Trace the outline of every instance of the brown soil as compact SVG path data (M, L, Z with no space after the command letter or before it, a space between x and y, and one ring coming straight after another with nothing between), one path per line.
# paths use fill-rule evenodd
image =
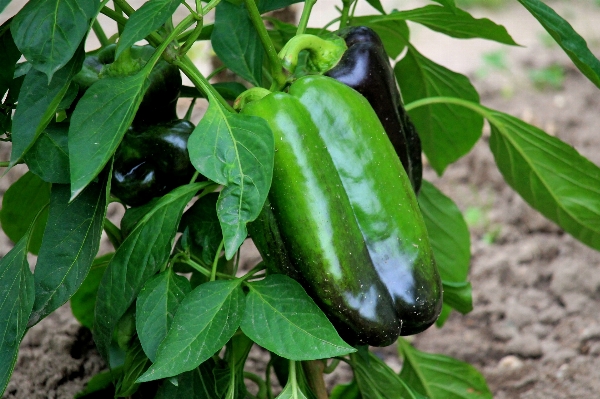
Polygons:
M414 343L419 349L449 355L474 364L485 376L495 398L560 399L597 397L600 390L600 288L600 253L581 244L533 210L505 184L495 165L488 145L488 131L469 155L449 167L441 179L428 167L424 175L469 214L480 216L471 223L472 257L470 277L473 285L474 311L465 317L454 312L442 329L433 328L415 337ZM528 47L503 50L508 70L496 69L482 61L481 54L503 48L484 41L464 41L466 50L450 53L440 36L418 28L413 36L418 48L438 62L470 76L480 92L482 104L522 118L571 144L596 164L600 166L600 136L597 128L600 124L600 92L575 69L559 48L543 46L542 28L517 4L501 10L473 10L474 15L489 17L505 25L518 42ZM89 331L79 326L66 305L28 331L22 344L16 368L3 398L72 398L91 376L106 367L94 348ZM550 3L586 37L598 56L600 34L592 22L600 13L588 0L564 3ZM566 70L563 88L538 90L528 80L528 70L556 64ZM398 371L400 364L393 346L376 350L386 356L389 364ZM253 368L265 369L264 351L256 349L248 365ZM330 383L349 380L350 375L346 368L327 378ZM6 188L12 176L4 178L1 186ZM7 253L10 243L4 238L6 244L0 253ZM255 259L255 252L249 252L248 263Z

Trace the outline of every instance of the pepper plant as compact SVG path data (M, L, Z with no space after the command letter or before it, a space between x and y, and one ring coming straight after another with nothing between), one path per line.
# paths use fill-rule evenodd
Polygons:
M323 27L307 27L314 0L305 0L298 26L287 24L267 14L299 0L190 1L150 0L135 11L126 0L32 0L0 27L0 123L3 142L12 142L10 159L0 163L7 170L24 163L29 170L5 192L0 217L3 230L16 245L0 262L0 393L5 390L17 358L19 345L27 330L68 301L76 318L93 332L94 342L110 369L94 377L77 397L236 398L483 398L492 396L481 374L471 365L445 356L420 352L402 337L402 324L413 325L417 333L437 319L440 328L452 310L467 314L473 307L468 273L470 253L469 232L454 201L406 168L407 158L420 161L421 151L414 148L398 160L373 109L380 106L349 88L320 75L334 68L345 50L334 56L312 44L289 57L286 45L310 33L309 41L340 42L344 27L364 26L378 34L393 66L392 93L398 86L415 135L407 144L419 142L431 166L440 176L448 166L469 152L481 136L485 119L491 127L490 147L503 178L533 207L585 244L600 251L600 169L567 144L510 115L485 107L468 78L428 59L411 43L408 20L457 39L480 38L517 46L505 28L487 19L477 19L450 0L435 0L416 9L386 10L378 0L368 0L373 15L355 16L357 0L342 0L337 17ZM390 288L383 275L352 262L361 257L371 267L381 255L364 226L374 227L386 216L427 228L421 236L396 236L406 256L411 246L423 249L430 268L421 285L427 295L434 295L432 319L420 324L421 311L391 318L367 332L368 313L353 314L353 309L379 308L380 300L363 295L337 303L318 288L330 286L317 258L330 260L347 248L352 231L356 255L344 254L347 286ZM299 119L299 154L317 153L328 159L286 165L278 134L275 113L286 100L285 117L301 101L300 113L315 111L300 85L318 87L315 100L323 110L329 106L329 124L350 120L352 132L362 130L370 119L374 144L349 144L397 171L398 210L375 188L390 185L358 156L367 173L350 179L353 168L336 159L337 140L302 148L303 136L325 128L308 124L312 114ZM518 0L535 17L591 82L600 88L600 62L569 24L541 0ZM187 54L196 41L208 41L225 67L238 77L234 82L210 83ZM343 186L349 202L328 200L335 213L316 215L320 205L299 207L290 193L310 199ZM179 97L208 102L207 111L195 128L174 112ZM265 259L250 271L239 270L240 248L250 231ZM371 344L396 343L403 367L398 374L368 349ZM353 381L328 391L322 378L343 361L353 369ZM244 367L253 344L266 349L270 355L264 375ZM319 219L332 228L319 239L339 239L329 246L304 238L307 222ZM356 211L356 197L381 200L385 209L364 215ZM106 218L107 204L118 201L126 211L117 225ZM291 227L267 218L271 209L281 219L284 209L307 213L287 220ZM109 37L97 19L100 12L118 24L118 33ZM115 251L98 257L102 231L107 234ZM308 170L324 178L301 186ZM183 5L189 12L175 24L172 15ZM85 43L95 34L102 47L89 50ZM27 253L38 255L33 274L30 270ZM284 390L273 392L272 370ZM180 88L181 73L194 84ZM303 269L305 260L314 261L309 272ZM1 12L11 0L0 0ZM214 12L214 24L205 20Z

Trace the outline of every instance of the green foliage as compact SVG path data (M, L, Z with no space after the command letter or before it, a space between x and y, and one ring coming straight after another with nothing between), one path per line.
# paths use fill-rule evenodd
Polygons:
M529 70L529 79L531 80L535 87L541 90L547 89L551 89L558 90L562 88L565 80L565 71L563 67L559 65L554 64L549 66L545 68Z
M427 156L436 172L441 175L447 166L469 152L481 136L483 124L483 118L469 109L452 104L433 104L409 111L410 115L414 122L422 142L423 150ZM466 76L454 72L428 59L418 52L414 47L410 46L407 55L397 63L394 69L405 102L409 103L422 98L441 96L449 96L479 102L479 95Z
M7 387L25 331L69 300L76 319L93 332L96 345L113 370L96 375L76 397L136 397L175 398L246 399L248 379L258 387L257 399L271 398L270 371L274 370L284 388L277 398L316 399L321 370L314 359L334 358L347 362L355 374L349 384L335 386L330 397L337 399L447 399L492 398L482 375L471 365L443 355L420 352L400 337L397 344L404 365L398 375L364 346L349 346L301 284L268 268L273 258L247 272L239 263L241 245L248 236L247 224L259 218L270 193L277 143L265 119L237 113L229 104L250 86L285 92L284 76L277 53L298 32L331 37L330 26L306 28L312 2L307 2L300 27L266 16L268 31L259 15L298 2L285 0L187 2L189 15L174 25L172 15L184 3L179 0L152 0L135 10L120 0L118 12L97 1L31 0L0 27L0 139L13 142L10 160L1 160L4 167L24 163L29 170L5 191L0 216L3 231L16 245L0 261L0 395ZM343 22L371 27L380 37L389 56L395 61L394 74L430 165L440 176L448 166L469 152L481 137L484 118L491 125L490 149L506 182L533 207L583 243L600 251L600 169L569 145L512 116L479 105L479 95L468 78L426 58L411 41L409 21L457 39L483 38L507 45L517 45L504 27L484 18L475 18L461 7L500 5L504 0L438 0L415 9L385 10L379 0L367 0L375 15L354 16L350 1L340 2ZM210 103L188 142L190 161L198 173L191 181L144 205L127 209L121 221L105 220L111 192L112 159L144 99L151 74L160 60L187 75L194 87L183 87L181 95ZM469 227L486 230L483 240L492 244L498 232L487 220L488 205L467 208L463 215L453 201L427 181L423 183L418 199L442 281L445 301L437 326L441 326L453 309L466 314L473 308L469 271L470 255ZM600 87L600 62L569 23L541 0L518 0L548 32L547 36L559 45L590 82ZM198 40L209 41L218 58L236 76L236 81L210 84L185 53ZM564 67L554 65L529 73L535 87L556 89L566 84ZM249 374L245 367L254 343L271 352L266 375ZM510 69L502 49L483 56L480 74ZM149 62L141 66L127 56L132 43L147 39ZM117 65L100 73L99 56L109 43L116 43ZM100 11L119 25L120 35L108 38L96 16ZM98 257L102 229L108 232L116 252ZM267 228L256 240L277 238L277 227L265 216ZM85 54L91 30L103 47ZM28 252L39 255L33 275L27 260ZM203 24L206 14L216 7L215 25ZM96 77L90 83L79 77L92 69ZM356 185L365 197L375 189ZM291 255L279 248L273 259ZM1 12L11 0L0 0Z
M44 230L48 216L48 205L50 201L50 185L42 180L31 172L27 172L8 189L3 196L2 209L0 212L0 221L4 232L15 243L19 241L26 233L30 234L28 249L32 253L37 254L41 245ZM31 225L34 222L33 230Z
M270 188L272 176L274 147L273 137L266 122L260 118L226 112L220 105L211 104L204 117L192 134L188 143L191 162L202 174L215 182L225 186L217 202L217 212L221 225L225 242L225 254L227 259L231 259L247 235L246 223L256 219L261 210Z
M471 365L446 356L421 352L414 348L402 337L398 342L398 349L404 361L400 377L411 389L431 399L459 399L492 398L492 395L482 375Z
M293 360L309 360L342 355L356 351L341 339L331 324L298 283L290 278L283 275L276 274L268 277L263 280L249 284L250 292L247 297L246 309L241 324L242 331L257 344L283 357Z

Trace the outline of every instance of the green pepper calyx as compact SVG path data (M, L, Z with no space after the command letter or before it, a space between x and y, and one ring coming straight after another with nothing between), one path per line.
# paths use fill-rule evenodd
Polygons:
M329 37L325 39L314 35L307 34L303 34L294 37L288 41L279 54L284 68L293 74L298 64L299 56L300 52L306 50L309 54L307 62L307 67L310 71L318 73L324 73L333 67L339 62L347 48L345 41L341 38L336 36Z

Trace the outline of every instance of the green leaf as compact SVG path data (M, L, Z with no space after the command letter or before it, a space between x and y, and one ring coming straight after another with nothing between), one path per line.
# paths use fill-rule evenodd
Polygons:
M452 10L456 10L457 8L456 3L455 5L455 0L431 0L443 5L444 6Z
M378 11L382 14L385 14L385 12L381 3L380 0L367 0L368 4L369 4Z
M172 322L174 314L182 300L191 290L189 280L174 273L172 269L168 269L148 280L139 294L137 299L136 308L136 329L144 351L150 360L154 361L158 347L161 342L166 336Z
M92 399L99 398L113 398L115 392L114 381L122 377L123 373L123 366L119 366L96 374L88 380L84 389L75 394L74 399L84 398L88 397Z
M264 50L258 35L250 20L244 5L236 5L227 1L221 1L216 9L214 28L211 38L213 49L220 60L232 71L255 86L260 86L262 81L262 73Z
M508 33L504 27L496 24L487 18L477 19L468 13L458 8L451 8L434 5L429 5L424 7L416 9L404 11L396 11L389 14L375 18L371 16L354 18L351 23L354 25L360 25L363 18L371 20L372 22L389 20L409 20L423 25L435 31L457 38L480 38L495 41L509 45L518 45Z
M398 349L404 360L403 367L400 374L400 378L414 390L432 399L472 399L492 398L492 395L482 375L470 364L442 355L425 353L414 348L401 337L398 341Z
M162 385L159 389L154 399L221 399L222 397L216 393L215 386L216 382L212 371L216 366L215 361L211 358L193 370L178 375L177 379L178 385L176 386L168 380L164 380Z
M99 248L107 204L107 195L106 190L109 173L104 173L99 182L89 185L78 198L69 203L70 189L68 185L53 184L51 192L49 214L34 274L36 295L35 302L29 322L29 327L33 326L49 314L64 304L78 289L86 277L97 253Z
M442 304L442 309L435 323L438 328L444 327L443 326L452 312L452 307L446 304Z
M191 162L201 174L218 183L226 186L221 192L216 206L225 242L225 254L227 259L231 259L247 235L246 223L254 220L258 217L268 194L271 184L274 154L274 139L267 122L260 118L226 112L219 104L211 102L206 113L189 138L188 147Z
M103 274L115 253L110 253L95 259L86 278L77 291L70 299L70 306L73 314L78 321L84 326L91 330L93 328L94 314L97 293Z
M33 305L34 297L33 277L27 261L27 242L30 234L25 234L17 243L0 261L0 321L0 367L0 396L4 393L16 362L20 343L26 330L27 322Z
M470 247L470 234L466 223L460 211L454 202L428 181L423 181L421 190L418 199L421 211L424 218L440 275L443 280L453 282L463 282L467 280L471 256Z
M566 20L561 17L550 7L541 1L537 0L518 0L540 23L556 41L583 74L592 82L600 88L600 62L589 49L586 42L573 28Z
M90 20L95 16L99 8L99 0L80 1L76 0L31 0L24 6L14 18L11 29L15 43L27 60L31 62L37 70L47 75L47 82L51 81L55 72L59 70L69 62L82 42L89 29Z
M581 155L571 146L533 126L507 114L488 109L488 117L491 127L490 147L500 171L508 184L516 191L533 207L577 239L590 247L600 250L600 168Z
M257 6L261 14L271 11L283 8L288 6L303 1L301 0L257 0Z
M148 85L148 73L146 68L136 74L124 77L110 77L99 80L88 89L78 103L72 116L69 131L69 154L71 181L71 198L75 198L102 170L115 151L133 120Z
M353 25L367 26L375 31L382 40L385 49L390 58L394 59L398 57L406 47L410 35L407 23L403 20L382 20L377 16L370 17L365 17L353 18L351 21Z
M70 184L70 175L68 151L68 134L69 124L64 122L59 123L52 123L48 125L24 156L24 160L30 171L38 176L45 181L51 183Z
M256 282L248 283L250 291L247 297L246 310L241 326L243 332L251 339L259 345L285 358L293 360L312 360L344 355L356 351L341 339L332 324L307 294L299 283L285 275L275 274Z
M123 367L123 375L117 386L115 397L129 397L137 391L140 384L136 382L137 378L147 370L151 363L147 356L145 354L139 339L137 338L132 341L131 347L127 350Z
M288 383L284 388L280 394L275 398L277 399L307 399L306 397L296 384Z
M217 386L217 388L222 388L224 394L229 389L233 395L233 397L243 399L247 398L247 391L244 378L244 367L249 354L254 342L248 338L245 334L241 333L233 336L228 345L227 343L225 357L228 361L228 378L221 387ZM216 370L212 372L216 377ZM234 376L230 376L232 372Z
M469 152L481 136L483 125L483 117L476 112L455 104L431 104L413 110L409 112L411 118L416 127L421 140L423 149L430 163L437 173L441 175L447 166ZM436 96L448 96L460 98L479 103L479 96L476 90L466 76L454 72L426 58L410 45L408 52L404 58L396 64L394 71L399 85L401 89L404 102L408 103L419 99Z
M180 218L184 208L198 190L202 189L208 183L197 183L179 187L162 197L151 211L146 214L131 233L124 241L115 254L104 275L98 290L95 312L94 331L94 339L101 355L107 358L113 331L117 323L131 305L146 282L151 277L166 263L169 257Z
M127 208L125 214L121 220L121 230L124 237L127 237L133 230L136 226L139 221L149 212L154 208L159 199L160 198L153 198L152 200L142 206Z
M10 19L1 26L0 27L0 54L4 54L0 59L0 103L14 77L14 75L16 64L21 55L13 40L10 30L10 25L13 19ZM0 13L2 9L0 5Z
M215 257L220 244L222 240L222 235L217 212L217 207L218 193L210 193L199 199L194 204L190 209L185 212L178 230L183 231L187 228L189 229L189 235L194 253L201 250L201 258L204 263L211 264Z
M429 182L423 181L418 200L428 231L440 275L444 284L444 303L448 304L463 314L472 311L471 285L467 281L470 262L470 234L466 223L460 211L454 202Z
M347 384L341 384L334 387L328 399L361 399L360 390L359 392L358 386L355 379L351 383Z
M351 355L352 364L355 377L355 381L362 399L396 399L400 397L403 399L428 399L411 389L392 369L376 356L369 352L367 357L360 356L355 354Z
M78 73L81 68L85 56L82 46L70 62L56 73L49 85L44 73L32 68L26 75L20 90L17 107L14 115L12 127L12 139L13 143L9 168L14 166L32 146L38 137L55 116L56 111L62 99L67 92L72 78Z
M0 220L4 233L15 243L21 239L28 231L37 214L50 203L50 184L43 181L31 172L27 172L7 189L3 197L2 206L0 213ZM44 230L48 216L48 210L46 209L40 214L31 234L29 246L29 251L34 254L38 254L41 244Z
M463 314L469 313L473 310L472 297L472 288L471 283L466 281L460 282L451 282L442 280L443 288L443 302Z
M155 362L151 367L137 382L143 382L173 376L193 369L219 351L238 329L244 310L244 295L240 285L242 280L219 280L206 283L199 286L186 296L180 305L167 335L159 347Z
M5 9L8 4L10 4L11 0L0 0L0 12L1 12Z
M115 58L118 58L122 51L129 48L134 44L162 26L182 2L182 0L153 0L145 3L130 16L121 35L116 49Z

